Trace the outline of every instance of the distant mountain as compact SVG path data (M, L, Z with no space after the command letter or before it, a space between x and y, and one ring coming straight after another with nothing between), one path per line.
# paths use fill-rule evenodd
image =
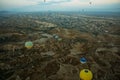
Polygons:
M0 13L10 13L10 11L0 11Z
M0 11L0 14L14 14L18 12L12 11Z

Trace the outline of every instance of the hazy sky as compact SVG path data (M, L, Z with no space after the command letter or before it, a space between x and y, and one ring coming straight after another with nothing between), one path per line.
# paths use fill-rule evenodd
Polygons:
M94 10L98 11L102 10L115 11L120 11L120 0L46 0L46 2L43 1L45 0L0 0L0 11L3 10L21 11L46 11L50 10L54 11L58 10L56 11L76 11L84 9L89 11L91 10L96 11ZM90 3L91 1L91 5Z

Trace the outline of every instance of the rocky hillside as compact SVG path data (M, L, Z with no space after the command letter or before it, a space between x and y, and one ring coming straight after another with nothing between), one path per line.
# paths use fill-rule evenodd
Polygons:
M41 14L18 14L3 16L0 19L1 20L0 25L0 80L80 80L79 74L82 69L89 69L92 71L93 75L93 80L119 80L120 78L120 41L120 37L119 33L120 27L119 20L118 20L111 18L107 19L95 17L75 15L66 15L54 13L54 14L45 15ZM25 48L25 42L28 41L32 41L34 46L30 49ZM79 62L81 57L85 57L87 59L87 63L83 64Z

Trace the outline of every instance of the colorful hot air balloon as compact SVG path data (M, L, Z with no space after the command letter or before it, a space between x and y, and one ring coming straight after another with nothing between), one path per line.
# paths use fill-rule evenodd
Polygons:
M33 43L30 41L29 41L25 43L25 47L28 49L31 49L33 47Z
M82 57L81 59L80 57L80 62L82 63L86 63L87 62L86 58Z
M93 76L92 72L88 69L84 69L80 71L80 79L85 80L92 80Z

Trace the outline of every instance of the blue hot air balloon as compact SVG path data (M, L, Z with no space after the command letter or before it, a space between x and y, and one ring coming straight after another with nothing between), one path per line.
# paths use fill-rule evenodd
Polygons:
M84 63L88 62L87 61L85 57L81 57L83 58L80 58L80 62L84 64Z

